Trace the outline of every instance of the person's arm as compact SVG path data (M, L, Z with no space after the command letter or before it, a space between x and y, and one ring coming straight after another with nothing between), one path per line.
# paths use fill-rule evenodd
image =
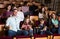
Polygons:
M6 24L5 28L9 29L13 29L12 28L10 25L10 19L8 18L6 22Z
M56 19L56 24L52 18L52 22L55 28L56 27L57 29L58 25L58 21Z
M26 25L23 24L21 28L22 30L26 30L27 29Z
M21 29L25 27L24 23L21 28Z
M33 30L32 25L28 25L29 29L32 30Z
M24 15L22 11L19 16L21 22L22 21L24 20Z
M22 22L24 19L24 15L22 11L22 17L21 15L22 18Z
M44 28L40 30L42 31L46 31L47 30L47 26L44 26Z
M47 26L46 25L43 29L43 31L46 31L47 30Z

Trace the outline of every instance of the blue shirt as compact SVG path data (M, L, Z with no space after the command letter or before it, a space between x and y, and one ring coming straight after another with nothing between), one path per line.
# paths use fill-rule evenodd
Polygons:
M13 17L9 17L6 22L6 26L9 26L13 28L9 30L12 30L17 32L17 30L20 30L19 27L20 22L19 21L16 16L11 16Z

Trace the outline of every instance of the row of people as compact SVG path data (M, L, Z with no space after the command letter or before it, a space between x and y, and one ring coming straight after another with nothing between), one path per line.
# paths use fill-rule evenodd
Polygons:
M41 34L52 34L56 33L60 34L60 30L59 32L60 28L60 18L58 17L57 16L55 11L50 9L50 8L47 7L42 4L41 4L38 2L32 1L34 2L30 2L32 3L28 6L28 2L24 2L24 5L19 5L21 4L17 5L17 7L13 4L10 5L10 3L7 7L6 10L2 15L1 13L0 17L2 21L2 22L6 23L6 26L9 27L8 34L9 36L22 35L20 34L27 35L29 34L31 36L34 34L38 34L36 33ZM29 19L31 19L30 16L38 16L38 20L36 21L35 19L31 20ZM20 22L22 21L24 21L21 25ZM36 28L37 25L38 28ZM26 19L25 20L25 18L26 18ZM6 22L6 20L7 20L7 21Z

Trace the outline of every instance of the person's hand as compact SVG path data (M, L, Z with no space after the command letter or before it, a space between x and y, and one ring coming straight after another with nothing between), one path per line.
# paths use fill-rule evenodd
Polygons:
M58 28L58 25L55 25L56 28Z
M9 30L13 29L11 28L13 27L9 27Z
M46 31L47 30L47 26L45 26L43 30Z

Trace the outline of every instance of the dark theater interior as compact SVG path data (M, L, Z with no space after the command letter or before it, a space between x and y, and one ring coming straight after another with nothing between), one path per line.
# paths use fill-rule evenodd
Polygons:
M0 39L60 39L60 0L0 0Z

